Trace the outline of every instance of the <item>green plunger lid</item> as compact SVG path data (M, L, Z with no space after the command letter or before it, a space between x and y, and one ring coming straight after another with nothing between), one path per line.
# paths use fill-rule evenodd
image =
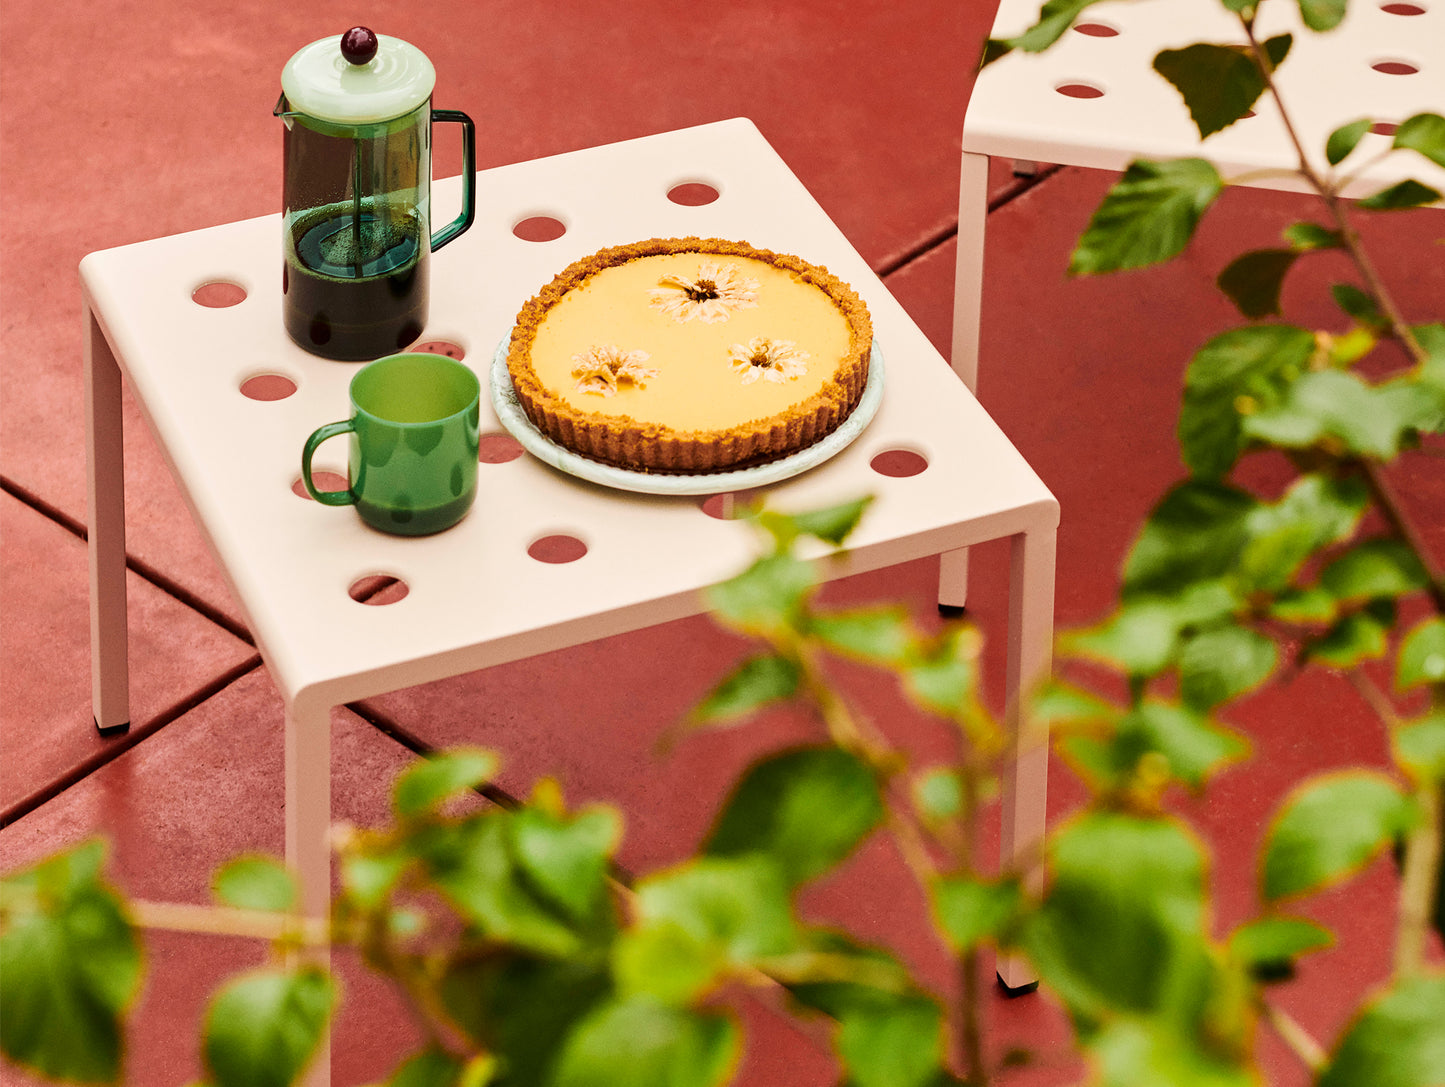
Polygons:
M435 85L435 69L424 53L401 39L377 34L375 56L359 64L343 55L342 40L354 36L355 30L344 35L328 37L314 42L297 51L284 66L281 77L282 89L290 109L322 120L342 124L368 124L404 115L423 104L431 95Z

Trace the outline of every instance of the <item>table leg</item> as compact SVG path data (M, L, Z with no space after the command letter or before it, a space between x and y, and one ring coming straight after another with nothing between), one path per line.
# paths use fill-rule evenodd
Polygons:
M961 165L952 352L952 367L968 388L976 394L982 301L985 233L987 213L989 156L963 152Z
M1026 888L1035 892L1042 888L1049 744L1047 730L1027 721L1025 711L1026 700L1051 671L1052 653L1056 533L1055 523L1011 537L1009 627L1005 718L1013 740L1012 760L1005 773L1002 792L1001 867L1024 870ZM1037 985L1037 977L1029 963L1018 956L1001 956L997 965L999 979L1006 989L1016 991Z
M984 236L987 213L988 157L964 152L961 165L952 352L952 366L969 390L976 392L983 276ZM940 563L940 585L938 602L940 609L962 609L966 603L968 571L968 550L961 549L941 555Z
M93 716L98 731L103 734L121 733L129 728L125 518L121 376L119 365L100 326L88 304L84 306L82 335L88 495L88 535Z
M287 706L285 728L285 848L287 864L299 879L302 914L308 918L326 918L329 913L331 892L329 835L330 817L330 706L302 694ZM329 1033L305 1079L306 1087L326 1087L330 1082L330 1038ZM313 961L327 962L329 951L319 950L311 955Z
M940 554L940 572L938 598L939 609L961 609L965 607L968 581L968 548L961 549Z

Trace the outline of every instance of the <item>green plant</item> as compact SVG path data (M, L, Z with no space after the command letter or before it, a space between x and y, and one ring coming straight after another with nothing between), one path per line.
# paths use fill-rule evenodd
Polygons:
M675 731L735 726L777 700L802 700L816 709L817 742L765 757L740 780L697 857L624 886L612 874L622 819L608 807L571 808L551 781L515 810L477 803L473 791L496 771L496 755L467 749L445 752L405 770L394 785L393 826L338 835L343 888L328 924L296 918L291 877L269 858L240 857L217 874L215 910L129 903L102 879L103 847L94 842L0 881L0 1045L8 1059L73 1082L113 1082L120 1072L121 1020L140 978L138 926L242 932L274 941L275 964L227 983L203 1018L203 1056L216 1087L291 1084L316 1048L337 995L306 949L350 945L401 989L427 1043L388 1080L394 1087L624 1084L688 1087L725 1083L738 1057L739 1029L715 998L731 984L780 986L798 1014L825 1016L848 1083L863 1087L991 1083L978 966L990 948L1027 955L1070 1014L1096 1083L1226 1087L1258 1083L1253 1044L1260 1029L1277 1031L1322 1086L1430 1087L1445 1069L1445 973L1429 942L1445 930L1440 871L1445 769L1445 584L1393 490L1385 465L1445 430L1445 324L1406 321L1361 245L1336 174L1318 174L1300 152L1301 172L1319 197L1323 220L1290 226L1280 247L1243 254L1220 274L1220 286L1251 321L1278 316L1280 286L1294 263L1324 248L1347 254L1361 282L1334 287L1341 327L1319 331L1272 320L1226 331L1200 348L1186 375L1178 434L1190 474L1149 515L1125 563L1119 607L1096 626L1063 637L1063 657L1104 664L1124 678L1117 699L1062 679L1041 692L1031 710L1090 789L1089 805L1050 833L1045 890L1035 894L1024 871L992 871L977 854L978 831L1011 739L977 697L978 635L965 624L925 634L900 607L823 610L798 542L844 543L868 501L807 513L754 512L768 546L759 561L711 594L715 616L760 645ZM1262 912L1219 937L1210 929L1209 858L1198 836L1168 805L1172 787L1203 791L1216 770L1247 755L1248 741L1224 723L1228 705L1282 671L1317 666L1348 670L1391 738L1395 771L1350 770L1299 783L1270 824L1258 866ZM1272 1003L1271 987L1332 935L1290 910L1301 897L1350 877L1392 848L1401 868L1394 978L1329 1046L1311 1037ZM951 1015L890 953L799 918L795 898L878 830L893 835L958 966L961 998ZM1204 159L1131 165L1098 208L1072 259L1076 275L1140 267L1179 254L1225 182ZM1247 47L1205 43L1160 55L1155 66L1183 95L1204 138L1245 115L1289 57L1289 36L1255 40L1255 3L1220 0L1244 28ZM914 766L836 694L825 661L834 654L878 666L947 731L957 756L946 764ZM1047 48L1094 0L1048 0L1034 29L986 53ZM1241 461L1265 450L1286 456L1297 474L1279 494L1261 498L1232 480ZM1400 123L1392 148L1445 164L1445 117L1424 113ZM1406 181L1352 206L1382 213L1440 199L1424 185ZM1329 165L1345 168L1372 120L1364 117L1329 138ZM1328 32L1343 16L1344 0L1297 0L1310 28Z

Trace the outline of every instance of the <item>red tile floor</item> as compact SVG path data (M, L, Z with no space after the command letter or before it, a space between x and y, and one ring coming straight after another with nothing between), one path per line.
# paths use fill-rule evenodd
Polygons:
M751 118L943 352L950 340L959 137L973 69L994 5L943 0L744 0L712 5L661 0L387 4L354 2L111 5L52 0L4 6L0 19L0 344L0 483L0 602L0 871L100 832L114 839L114 873L136 897L204 901L212 868L239 850L281 851L281 703L143 422L128 403L126 453L133 722L129 735L101 740L90 723L78 261L86 252L278 210L281 142L271 114L282 64L297 46L361 21L416 43L439 71L435 105L466 110L477 122L479 164L485 167L740 115ZM1111 178L1069 168L1020 185L999 165L989 234L980 398L1062 502L1056 613L1061 627L1082 625L1108 610L1127 543L1150 505L1182 471L1172 434L1182 368L1195 347L1234 320L1212 280L1232 254L1271 242L1302 208L1297 197L1229 192L1183 259L1157 272L1080 282L1062 276L1071 246ZM659 760L651 740L740 658L741 642L697 618L378 699L335 715L333 806L338 818L367 822L384 814L386 781L418 747L473 740L506 752L505 788L521 792L540 774L560 775L571 797L613 800L629 817L623 862L640 872L682 856L697 842L722 791L750 755L799 736L802 722L780 713L745 731L700 737ZM1257 754L1189 808L1220 857L1251 857L1281 792L1304 771L1385 757L1377 728L1344 680L1315 673L1262 691L1233 714ZM149 978L130 1037L127 1083L170 1086L199 1076L194 1030L207 987L258 952L249 946L175 936L152 941ZM1282 993L1286 1008L1326 1039L1340 1028L1354 999L1386 973L1392 876L1380 868L1311 908L1343 936ZM888 843L877 840L806 901L810 912L897 947L941 993L954 986ZM1409 315L1438 317L1445 286L1438 214L1405 212L1373 225L1368 237ZM336 1083L369 1082L406 1047L409 1033L387 993L344 962L351 995L334 1036ZM747 1006L751 1037L741 1083L832 1084L837 1072L822 1043L761 1006ZM991 1043L1042 1045L1044 1061L1007 1082L1050 1085L1077 1079L1057 1009L1038 995L992 1002ZM935 567L921 563L834 584L834 600L902 599L931 621ZM885 684L849 671L843 685L911 749L928 752L928 731ZM970 611L990 636L1001 631L1006 554L986 546L976 559ZM1247 864L1216 869L1221 927L1249 910L1254 888ZM1409 473L1432 541L1445 546L1445 489L1436 472ZM1285 294L1291 317L1327 323L1324 263ZM1051 819L1079 804L1081 790L1056 766L1050 798ZM1261 1049L1275 1084L1304 1082L1268 1038ZM998 676L1003 646L994 636L985 665ZM3 1067L3 1084L31 1081Z

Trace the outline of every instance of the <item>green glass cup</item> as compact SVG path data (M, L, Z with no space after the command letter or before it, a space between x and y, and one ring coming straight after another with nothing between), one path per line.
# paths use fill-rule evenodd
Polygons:
M429 535L452 527L465 516L475 499L478 462L480 381L470 368L449 357L422 353L404 353L381 358L363 367L350 383L351 418L325 425L311 433L302 452L302 482L313 499L330 506L354 505L362 521L383 532L409 536ZM349 433L349 488L344 491L318 491L312 477L312 458L323 441Z

